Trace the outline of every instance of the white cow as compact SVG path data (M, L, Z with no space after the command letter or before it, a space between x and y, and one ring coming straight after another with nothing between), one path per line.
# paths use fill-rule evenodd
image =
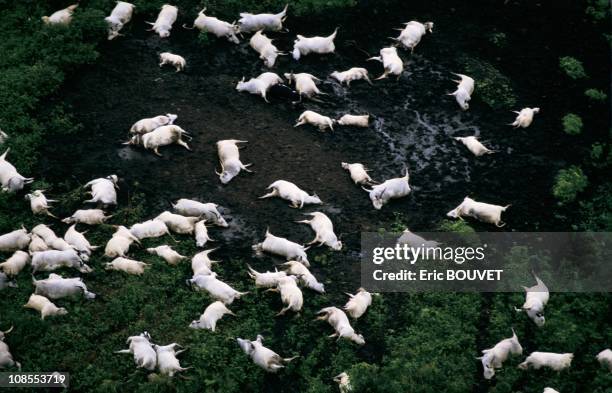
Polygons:
M268 101L266 95L269 89L273 86L277 84L282 84L283 80L276 73L266 72L261 74L257 77L245 82L245 77L236 85L236 90L240 92L244 91L248 92L252 94L260 95L267 103Z
M4 262L0 264L0 269L9 276L15 276L19 274L27 265L30 261L30 255L26 252L18 250L10 257Z
M266 232L264 241L254 245L251 247L257 252L267 252L285 257L288 260L295 260L309 267L310 265L308 261L306 251L309 247L305 247L299 244L290 241L284 238L278 237L271 234L268 229Z
M558 391L554 389L549 387L545 387L543 391L543 393L559 393Z
M396 38L393 39L398 42L403 46L413 52L415 47L418 45L422 38L427 32L432 33L433 26L434 26L433 22L421 23L417 21L411 21L404 24L406 25L404 29L396 29L401 31L400 35Z
M291 202L291 207L296 208L301 208L306 204L321 204L323 203L315 193L311 196L293 183L283 180L278 180L269 185L266 189L273 189L268 193L258 198L261 199L277 196Z
M213 263L218 263L219 261L212 260L208 257L210 253L216 250L216 249L211 249L202 251L196 254L192 257L192 261L191 266L193 272L193 276L200 275L207 275L212 273L211 267Z
M92 188L89 192L92 196L92 198L83 202L87 203L99 203L105 206L117 204L117 198L116 189L119 188L117 184L118 180L117 176L113 174L104 178L97 178L85 184L84 189Z
M367 69L358 67L353 67L348 70L340 72L336 71L333 72L329 75L336 80L341 84L346 83L348 88L350 87L350 83L355 80L359 80L363 79L367 81L371 85L373 84L369 78Z
M208 241L212 241L214 240L209 237L207 228L205 224L207 222L204 220L200 220L202 221L198 221L195 225L195 234L196 246L199 247L204 247Z
M41 314L41 318L43 321L46 317L53 316L59 316L68 314L68 311L62 307L58 307L47 298L40 295L32 294L29 298L28 302L22 307L26 308L30 308L37 311Z
M531 367L536 370L542 368L549 368L555 371L561 371L570 367L574 355L571 353L562 353L564 354L545 352L532 352L518 367L524 370L528 369Z
M230 182L234 177L238 175L241 169L249 172L253 172L247 168L252 165L251 163L247 164L243 164L240 159L238 143L247 143L247 141L232 139L227 140L222 140L217 142L216 144L222 170L221 173L215 171L224 185Z
M173 232L180 234L193 234L194 232L196 223L200 220L199 217L186 217L179 214L175 214L168 211L165 211L160 214L154 219L162 222Z
M165 346L153 345L157 355L157 365L160 373L166 376L173 377L175 373L184 371L189 369L192 367L185 368L181 366L177 356L187 350L184 349L176 351L176 348L181 346L177 343L173 343Z
M469 109L469 102L473 93L475 85L474 79L466 75L453 73L455 75L461 78L460 80L454 80L454 82L458 83L457 88L454 93L449 93L448 95L454 96L461 109L465 110Z
M373 60L378 61L382 63L384 69L383 74L374 80L386 79L389 74L396 75L399 81L404 68L403 62L397 53L397 49L394 47L387 47L380 50L380 56L372 57L367 59L368 61Z
M356 294L346 293L350 298L346 304L345 304L344 308L352 318L357 319L361 317L365 313L367 309L372 303L372 295L368 291L363 288L359 288Z
M79 4L75 4L55 12L49 16L44 16L41 18L45 24L62 25L68 25L72 21L72 17L75 9L77 8Z
M326 245L334 250L338 251L342 249L342 242L338 240L333 228L333 224L329 218L324 213L318 212L313 212L309 213L305 213L305 215L313 217L309 220L296 221L302 223L310 225L316 236L309 244L319 243L319 245Z
M0 252L11 252L19 250L26 248L29 244L31 240L31 236L25 228L21 228L23 229L16 230L0 236Z
M33 178L26 178L18 173L15 167L5 159L10 150L8 147L5 152L0 156L0 184L2 187L2 191L6 192L13 193L17 192L23 189L25 185L33 182Z
M221 227L228 227L228 224L217 209L218 205L213 203L202 203L194 200L184 199L179 199L176 203L172 205L173 207L178 213L186 216L203 217L209 222Z
M517 312L525 311L538 327L542 327L545 323L545 318L543 314L544 309L548 301L550 296L548 288L540 278L534 274L536 285L531 287L523 287L526 293L526 299L521 309L515 308Z
M317 314L324 314L317 317L317 319L327 321L334 329L336 332L328 337L337 337L337 339L344 338L354 342L359 345L365 344L365 341L362 335L356 333L350 324L348 318L344 312L336 307L328 307L320 310Z
M276 288L270 288L268 291L280 292L282 302L285 306L275 315L278 316L284 315L288 311L292 311L299 313L303 306L303 295L297 284L297 277L292 275L284 277L278 279Z
M479 143L478 139L474 136L469 136L467 137L455 137L454 139L463 143L468 149L471 153L478 157L487 154L491 154L496 152L485 147L480 141Z
M111 12L111 14L107 17L105 19L109 26L108 35L108 40L112 40L118 36L123 35L118 32L131 20L135 6L130 3L122 1L117 1L116 5Z
M294 48L292 53L294 60L299 60L301 56L307 55L311 53L318 54L323 54L334 53L335 49L334 41L337 35L338 28L336 28L332 34L326 37L321 37L317 36L313 37L305 37L298 34L297 38L294 42Z
M300 126L304 124L310 124L319 128L319 130L323 132L327 128L333 131L333 125L336 121L327 116L322 115L313 111L305 110L299 117L294 127Z
M0 331L0 369L11 367L16 367L21 372L21 364L14 360L9 347L4 341L6 335L10 333L13 329L12 327L6 331Z
M247 339L237 338L237 342L245 354L249 355L255 364L259 366L266 371L272 373L276 373L287 364L299 356L295 356L290 358L283 358L272 350L263 346L262 342L264 338L260 335L258 335L256 340L252 341Z
M369 190L362 186L362 187L369 195L375 209L380 210L390 200L404 197L408 195L411 191L409 184L409 176L408 169L404 168L405 173L404 177L390 179L380 184L374 186Z
M154 31L162 38L169 37L172 26L176 20L178 15L178 8L172 5L164 4L155 22L145 22L148 24L152 25L152 28L148 31Z
M50 208L49 204L58 201L50 199L47 199L44 194L44 190L36 190L28 194L27 194L25 198L30 201L30 205L32 213L36 215L41 214L45 214L52 217L58 218L48 211L49 207Z
M125 145L137 145L142 144L143 148L153 150L155 154L161 157L161 155L158 150L161 147L175 143L190 151L191 149L186 142L181 139L184 134L187 138L191 138L185 130L176 125L166 125L157 128L154 130L143 135L134 135L129 141L122 143Z
M261 30L272 31L279 31L283 29L282 24L287 16L288 3L281 12L276 14L272 14L266 13L262 14L240 13L240 18L238 21L240 33L247 33Z
M165 115L161 115L150 118L145 118L140 120L133 124L130 129L130 133L140 135L148 133L162 126L167 125L172 125L178 116L175 114L167 114Z
M351 178L355 184L364 185L374 183L370 176L367 173L368 169L366 169L364 165L360 163L348 163L342 162L341 164L342 168L349 171Z
M93 269L84 263L82 259L79 255L76 250L72 249L66 250L50 250L37 252L33 254L31 263L32 267L32 272L35 273L38 271L53 271L63 267L76 269L82 273L89 273L93 271Z
M115 232L107 243L105 249L105 256L112 258L119 257L125 257L132 243L136 242L140 244L139 238L124 226L117 226ZM135 224L138 225L143 225L141 224Z
M434 248L440 245L441 243L432 240L428 240L412 232L408 229L405 229L402 234L397 240L397 244L403 245L405 244L413 248Z
M292 73L285 73L284 76L289 82L295 83L295 88L300 96L300 101L302 97L318 101L312 97L318 94L325 94L320 91L317 86L315 82L320 82L320 79L308 73L300 73L296 74Z
M287 268L286 272L280 272L287 274L292 275L297 277L300 284L319 293L325 293L324 284L319 282L313 274L309 270L306 266L299 262L295 261L289 261L281 265L288 267Z
M333 378L334 382L336 382L337 383L339 387L340 393L347 393L352 392L352 387L350 383L350 378L349 376L346 372L342 372Z
M217 322L226 314L235 316L235 314L230 310L220 301L215 301L206 308L203 313L198 320L193 320L189 326L190 328L197 329L207 329L215 332Z
M494 224L498 227L502 227L507 225L501 221L501 213L506 211L511 205L502 206L479 202L476 201L468 197L465 197L463 202L454 209L447 213L447 216L452 218L471 217L483 222Z
M610 349L606 349L602 351L596 356L596 358L601 365L607 368L611 373L612 371L612 350Z
M169 229L166 224L162 221L154 219L155 220L150 220L140 223L135 224L130 227L130 231L137 239L141 240L147 238L155 238L170 234Z
M159 54L160 64L159 62L159 67L168 64L175 67L176 72L183 71L186 65L186 61L184 57L168 52L163 52Z
M516 128L520 127L525 128L529 127L533 121L534 115L540 112L540 108L531 108L528 107L521 109L521 111L512 111L517 114L517 116L514 122L510 124Z
M274 66L276 60L279 55L284 55L284 52L279 51L277 47L273 45L272 40L267 37L266 35L262 34L262 30L258 30L251 38L250 41L250 45L260 56L259 58L263 61L266 66L270 68Z
M78 210L70 217L63 219L62 222L69 224L76 223L80 223L90 225L94 225L103 224L104 222L112 217L112 215L106 217L103 210L99 209L82 209Z
M167 245L162 245L152 248L147 248L146 250L149 254L156 255L160 257L165 260L168 264L172 265L176 265L182 260L188 258L180 254Z
M97 246L92 246L89 242L84 235L85 232L81 233L76 230L76 224L73 224L66 232L64 236L64 240L77 251L78 251L81 256L87 256L87 260L91 254L94 250L98 248Z
M132 336L128 337L127 342L129 345L129 349L117 351L114 353L129 353L133 354L135 362L138 368L144 368L148 370L154 370L157 364L157 353L153 347L150 334L146 331L137 336Z
M239 44L239 40L236 35L240 28L234 23L231 24L218 18L205 15L206 7L199 12L198 16L195 20L192 28L187 29L191 29L196 28L202 32L210 33L219 38L224 38L233 43ZM188 28L186 27L184 24L183 27Z
M88 291L87 287L84 283L81 278L64 278L52 272L47 279L39 280L32 279L36 294L45 296L51 299L58 299L78 295L82 295L87 299L93 299L97 296L93 293Z
M483 375L485 379L491 379L495 374L495 369L500 369L505 361L509 358L510 355L522 355L523 349L519 342L516 334L512 328L513 335L512 337L504 339L499 342L493 347L482 351L483 356L476 358L481 361L483 366Z
M49 248L45 241L39 236L35 234L31 235L31 240L29 245L28 248L29 253L31 254L38 251L44 251L49 249Z
M236 290L229 285L221 281L216 278L216 273L212 272L211 274L205 275L200 274L192 276L192 279L187 280L187 284L199 291L207 291L211 296L227 305L231 304L235 300L248 293L249 292L240 292Z
M262 273L255 271L251 266L247 264L248 271L248 275L255 280L256 287L269 288L273 288L278 286L279 280L286 277L287 273L283 271L279 271L275 269L274 273L269 271Z
M345 114L336 122L340 125L347 126L352 126L366 128L369 126L369 115L357 115Z
M106 263L105 268L107 270L112 270L121 271L133 275L142 275L146 267L151 266L148 264L143 262L130 259L122 257L116 257L113 261Z

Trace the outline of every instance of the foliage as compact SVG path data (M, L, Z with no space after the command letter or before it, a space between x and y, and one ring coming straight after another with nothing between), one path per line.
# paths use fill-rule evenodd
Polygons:
M474 233L475 231L466 221L462 220L442 220L438 226L438 230L445 232L470 233Z
M569 113L563 117L562 122L564 132L570 135L577 135L582 132L583 124L581 117L573 113Z
M588 5L585 10L585 13L590 16L593 20L597 22L602 21L610 17L610 2L607 0L588 0Z
M501 49L502 48L506 47L508 43L507 35L504 32L494 31L490 33L489 33L487 38L489 42L493 44L496 47Z
M583 66L582 62L573 57L567 56L563 57L560 57L559 61L559 65L562 70L571 78L575 80L584 78L587 76Z
M595 190L593 198L589 200L580 202L579 217L579 221L577 227L578 230L587 231L603 231L608 232L612 231L612 183L609 182L600 186Z
M580 167L573 166L569 168L560 170L557 174L553 188L553 195L562 203L568 203L574 201L578 193L582 192L588 186L588 179Z
M607 98L607 94L602 91L602 90L592 88L588 88L590 89L585 90L585 95L589 98L595 101L605 101Z
M478 95L487 105L493 109L501 109L513 107L517 103L517 98L512 86L511 80L489 62L480 59L464 56L459 60L465 69L464 73L469 75L476 80L476 85L475 89L478 91Z

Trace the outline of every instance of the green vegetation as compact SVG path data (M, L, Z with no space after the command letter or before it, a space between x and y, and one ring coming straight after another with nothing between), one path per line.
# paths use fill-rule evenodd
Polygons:
M585 95L589 98L595 101L605 101L607 98L607 94L602 91L598 89L590 88L585 91Z
M438 226L438 230L444 232L470 233L474 233L475 231L466 221L462 220L443 220Z
M588 180L582 169L576 166L572 166L571 168L560 170L556 177L554 186L553 187L553 194L560 202L565 203L571 202L575 200L578 193L584 191L588 184Z
M583 66L582 62L573 57L567 56L559 58L559 64L560 68L564 71L566 75L575 80L585 78L587 77L586 73Z
M469 75L476 80L476 89L479 93L475 96L483 100L487 105L493 109L504 109L511 108L517 103L517 98L509 78L503 74L495 67L492 64L480 59L465 56L460 59L460 64L462 64L465 70L465 74Z
M564 132L570 135L577 135L582 132L583 124L581 117L573 113L569 113L563 117L562 122Z

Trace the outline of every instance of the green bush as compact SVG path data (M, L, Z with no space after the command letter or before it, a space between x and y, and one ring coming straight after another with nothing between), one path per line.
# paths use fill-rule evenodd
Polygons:
M582 132L583 124L581 117L573 113L569 113L562 118L562 123L564 132L570 135L577 135Z
M607 98L607 94L602 91L598 89L590 88L585 91L585 95L589 98L596 101L605 101Z
M475 233L475 231L466 221L460 220L450 221L452 220L443 220L438 226L439 231L447 232L468 233Z
M588 0L588 5L584 12L594 20L594 21L598 22L604 20L610 16L610 4L609 0Z
M517 97L513 89L510 79L499 71L496 67L486 61L469 57L463 56L460 61L464 68L466 73L476 80L476 86L477 96L481 98L487 105L493 109L502 109L512 107L517 103Z
M562 203L568 203L574 201L578 193L582 192L588 186L588 179L580 167L573 166L569 168L560 170L557 174L553 188L553 195Z
M560 68L571 78L575 80L578 79L584 78L587 76L581 61L569 56L559 58L559 62Z

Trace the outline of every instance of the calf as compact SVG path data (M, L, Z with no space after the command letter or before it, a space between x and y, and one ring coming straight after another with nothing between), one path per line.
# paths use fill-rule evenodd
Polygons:
M310 225L316 235L314 240L307 244L319 243L319 245L326 245L334 250L338 251L342 249L342 242L339 241L333 229L333 224L329 218L324 213L319 212L305 213L305 215L313 217L309 220L296 221L302 223Z
M364 165L360 163L346 163L342 162L341 164L342 168L349 171L351 178L355 184L362 185L371 184L374 182L371 178L367 173L368 169L366 169Z
M0 156L0 184L2 187L2 191L11 193L15 193L23 189L25 185L33 182L33 178L26 178L18 173L15 167L5 159L7 155L11 148L7 148L5 152Z
M4 262L0 264L0 269L9 276L15 276L19 274L27 265L30 261L30 255L23 251L15 251L13 255Z
M317 281L316 277L312 274L306 266L299 262L295 261L288 261L282 265L287 267L286 273L284 272L279 272L282 273L292 275L297 277L300 284L319 293L325 293L324 284Z
M611 372L612 372L612 350L610 349L606 349L602 351L596 356L596 358L601 365L605 367Z
M276 373L287 364L299 356L295 356L290 358L283 358L273 351L263 346L262 342L264 338L259 334L254 342L247 339L237 338L237 342L245 354L249 355L255 364L259 366L266 371L272 373Z
M112 40L117 37L123 35L118 32L132 19L133 11L135 6L130 3L122 1L117 1L116 5L111 12L109 16L105 18L105 20L109 26L108 33L108 40Z
M149 254L156 255L164 259L168 264L172 265L176 265L182 260L188 258L180 254L167 245L161 245L153 248L147 248L146 250Z
M405 229L402 234L397 240L397 244L403 245L405 244L413 248L434 248L442 244L436 241L428 240L412 232L408 229Z
M77 252L73 248L68 250L50 250L33 253L31 264L32 266L32 272L35 273L38 271L53 271L63 267L78 269L82 273L89 273L93 271L89 266L85 264Z
M291 82L295 83L296 90L300 96L300 101L304 97L318 101L312 97L318 94L326 94L321 92L315 83L321 80L312 75L307 73L300 73L296 74L292 73L285 73L284 75L287 80Z
M522 355L523 350L513 329L512 328L513 336L498 342L493 348L482 350L483 356L476 359L481 360L483 367L483 374L485 379L491 379L495 374L495 369L500 369L505 361L509 358L510 355Z
M454 209L447 213L447 216L453 218L459 218L467 216L472 217L480 221L493 224L500 228L507 225L501 221L501 213L506 211L511 205L502 206L479 202L476 201L468 197L465 197L463 202Z
M220 301L215 301L206 308L203 313L198 320L192 321L189 327L195 329L208 329L215 333L216 323L226 314L235 316L235 314L230 310Z
M372 295L367 291L363 288L359 288L356 294L345 293L350 297L349 301L345 304L344 308L352 318L357 319L361 317L365 313L367 309L372 303Z
M303 295L297 284L297 276L287 276L278 279L276 288L270 288L268 291L280 292L282 302L285 306L275 315L278 316L284 315L288 311L292 311L299 313L303 306Z
M44 16L40 19L46 24L55 25L68 25L72 21L72 17L75 9L77 8L79 4L75 4L66 8L59 10L55 12L49 16Z
M91 255L92 251L98 248L97 246L92 246L89 242L84 235L85 232L81 233L76 230L76 224L73 224L66 232L64 236L64 240L78 252L82 257L87 255L87 260Z
M55 200L47 199L42 190L36 190L25 196L26 200L29 200L32 213L36 215L41 214L45 214L52 217L58 218L48 211L49 207L50 208L49 204L57 201Z
M115 174L102 178L97 178L85 184L84 188L86 189L90 188L92 190L87 192L93 196L90 200L83 201L86 203L98 203L104 206L115 205L117 204L117 198L116 189L118 189L118 178Z
M183 71L186 65L186 61L185 58L179 55L173 54L169 52L163 52L159 54L160 62L159 67L168 64L174 66L176 70L176 72Z
M408 169L404 168L405 173L404 177L390 179L380 184L374 186L369 190L362 186L362 187L369 195L375 209L379 210L390 200L407 196L411 191L409 184L409 176Z
M161 38L165 38L170 36L170 32L175 21L176 21L178 13L178 8L172 5L164 4L155 22L145 22L153 27L147 31L155 31Z
M469 136L467 137L455 137L454 139L463 143L468 149L471 153L478 157L487 154L491 154L495 152L489 149L482 144L475 136Z
M135 362L138 368L144 368L151 371L154 370L157 364L157 354L151 342L151 337L147 331L137 336L132 336L128 337L127 342L129 345L129 349L117 351L114 353L129 353L133 354Z
M157 355L157 365L160 373L166 376L173 377L175 373L184 371L190 368L185 368L181 367L180 363L176 356L185 351L186 349L176 351L176 348L181 346L177 343L173 343L165 346L153 345L153 347Z
M172 205L174 209L178 213L186 216L203 217L209 222L221 227L228 227L229 225L217 209L218 205L213 203L202 203L197 201L186 199L179 199L176 203Z
M38 311L41 315L42 320L49 316L59 316L68 314L68 311L64 308L58 307L48 299L45 297L40 295L32 294L29 298L28 302L22 307L26 308L30 308Z
M521 369L527 370L531 367L536 370L542 368L549 368L555 371L561 371L570 367L574 355L571 353L562 353L564 354L545 352L532 352L526 359L526 360L517 366Z
M265 13L261 14L240 13L240 18L238 21L240 33L247 33L261 30L274 31L279 31L283 29L282 24L287 16L288 3L280 13L274 14Z
M0 236L0 252L11 252L19 250L26 248L29 244L31 240L31 236L25 228L21 228L23 229L16 230Z
M454 82L458 83L457 88L454 93L449 93L448 95L454 96L461 109L465 110L469 109L469 102L473 93L475 84L474 79L468 76L461 74L453 74L460 77L460 80L455 80Z
M324 54L333 53L335 50L335 46L334 41L337 35L338 28L336 28L332 34L326 37L305 37L298 34L297 38L294 42L294 48L292 52L293 58L298 61L303 56L307 55L311 53L318 54Z
M371 85L373 84L369 78L367 69L357 67L353 67L348 70L340 72L336 71L332 72L330 75L333 79L337 80L340 84L346 83L348 88L350 87L350 83L355 80L359 80L363 79L367 81Z
M121 257L117 257L111 262L106 263L105 268L107 270L112 270L121 271L133 275L137 275L139 276L143 274L146 267L150 266L150 265L140 261L132 260L127 258Z
M35 234L33 234L29 245L28 248L29 253L31 254L38 251L44 251L49 249L48 245L46 243L42 238Z
M172 125L177 118L177 114L168 114L156 116L152 118L145 118L140 120L133 124L130 130L130 134L140 135L148 133L162 126L167 125Z
M216 143L218 153L222 171L220 173L216 171L215 172L219 177L221 182L225 184L229 183L234 177L238 175L241 169L249 172L253 172L247 168L252 165L251 163L247 164L243 164L240 160L238 143L246 143L248 142L234 139L222 140Z
M306 251L309 247L305 247L299 244L290 241L284 238L279 237L272 235L267 229L264 241L254 245L251 247L257 252L267 252L285 257L288 260L295 260L309 267L310 265L308 261Z
M404 24L406 25L404 29L396 29L401 31L400 35L396 38L392 38L403 46L413 52L415 47L417 46L421 39L427 32L432 33L433 26L434 26L433 22L422 23L415 21L411 21Z
M6 337L13 329L12 327L6 331L0 331L0 369L11 367L16 367L21 372L21 364L15 361L10 351L9 347L4 341Z
M350 383L350 378L349 376L346 372L342 372L333 378L334 382L336 382L337 383L339 387L340 393L347 393L352 392L352 387Z
M397 49L394 47L388 47L380 50L380 56L368 58L367 61L374 60L381 62L383 65L384 70L382 75L375 79L378 80L386 78L389 74L397 76L397 80L399 80L403 71L404 67L403 62L397 53Z
M240 28L234 23L230 24L215 17L205 16L206 7L199 12L197 19L196 17L193 27L190 29L196 28L202 32L210 33L219 38L224 38L233 43L239 44L239 40L236 35ZM187 28L185 25L183 27Z
M512 111L517 114L517 116L514 122L510 124L516 128L520 127L522 128L526 128L530 126L533 120L535 114L539 113L540 108L532 108L526 107L528 108L523 108L520 112L516 111Z
M204 247L208 241L214 241L209 237L207 228L205 224L205 220L200 220L202 221L198 221L195 225L195 234L196 246L199 247Z
M539 277L534 274L536 285L531 287L523 287L526 293L526 299L521 309L515 308L517 312L525 311L538 327L542 327L545 323L545 318L543 314L544 309L550 297L549 291L546 285Z
M235 300L248 293L249 292L239 292L227 284L221 281L216 278L216 273L212 272L210 275L200 275L202 274L194 275L191 280L187 280L187 284L199 291L203 290L209 293L214 298L222 302L227 305L231 304Z
M286 272L282 271L266 272L262 273L255 271L252 267L247 264L248 271L248 275L255 280L256 287L269 288L273 288L278 286L279 280L287 276Z
M190 138L189 134L179 126L173 125L166 125L157 128L154 130L141 136L137 135L133 136L130 140L123 143L129 145L136 145L141 144L146 149L153 150L155 154L161 157L162 156L159 152L158 148L175 143L190 151L191 149L186 142L182 141L182 136L184 135Z
M211 260L208 255L217 249L208 249L210 250L205 250L198 253L193 256L191 266L193 272L193 276L200 275L208 275L212 273L211 267L213 263L218 263L218 261Z
M104 222L112 217L112 215L106 217L103 210L99 209L86 209L84 210L78 210L70 217L63 219L62 222L69 224L76 223L80 223L90 225L94 225L103 224Z
M97 296L93 293L88 291L87 287L83 282L81 278L64 278L52 272L47 279L39 280L32 279L35 290L34 294L46 296L51 299L58 299L66 297L71 297L77 295L82 295L87 299L93 299Z
M269 89L273 86L282 83L282 79L278 75L273 73L268 72L262 74L255 78L251 78L250 80L245 82L244 76L241 81L236 85L236 90L240 92L244 91L248 92L252 94L260 95L267 102L269 102L266 95Z
M336 121L326 116L321 115L313 111L307 110L302 113L299 117L294 127L300 126L304 124L310 124L319 128L319 130L323 132L327 128L333 131L333 125Z
M160 220L155 219L132 225L129 230L132 235L139 240L147 238L155 238L170 234L169 228L167 226L164 222Z
M105 256L110 258L121 257L125 257L132 243L136 242L140 244L139 238L124 226L117 226L115 232L107 243L105 249ZM135 225L141 225L140 223Z
M345 126L352 126L365 128L369 127L369 115L355 115L345 114L336 122L339 124Z
M315 193L311 196L293 183L282 180L277 180L265 189L273 189L268 193L258 198L261 199L278 196L283 199L290 201L293 208L301 208L306 204L323 204L319 197Z
M253 35L250 40L250 45L260 56L259 58L264 61L265 65L270 68L274 66L276 60L279 55L284 55L284 53L279 51L276 46L273 45L272 40L263 34L261 30Z
M154 219L162 222L172 231L178 234L193 234L195 229L195 224L199 221L199 217L187 217L177 214L172 213L168 211L163 212Z
M327 321L334 329L336 332L328 337L337 337L337 339L344 338L354 342L359 345L365 344L365 340L361 334L357 334L352 327L345 313L341 310L335 307L328 307L320 310L317 314L322 314L316 319Z

